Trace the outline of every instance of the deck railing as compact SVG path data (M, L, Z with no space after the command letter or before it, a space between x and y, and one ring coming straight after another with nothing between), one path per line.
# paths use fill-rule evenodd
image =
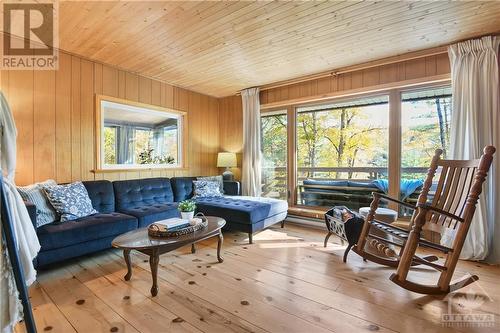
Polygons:
M307 179L322 180L349 180L359 182L369 182L376 179L388 179L388 167L382 167L299 167L297 177L298 181L297 188L300 204L300 194L303 186L303 180ZM263 191L264 195L285 199L287 196L287 184L286 186L287 172L286 167L265 167L263 170ZM428 168L424 167L402 167L401 172L402 178L423 178L427 172Z

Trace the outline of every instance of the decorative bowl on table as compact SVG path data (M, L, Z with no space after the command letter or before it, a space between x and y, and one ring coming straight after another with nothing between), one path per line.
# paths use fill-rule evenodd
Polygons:
M193 219L189 220L190 225L183 228L178 229L170 230L163 225L155 224L156 223L151 224L148 228L148 232L149 236L154 237L160 238L167 237L176 237L192 233L203 229L207 227L208 221L206 217L202 213L198 213Z

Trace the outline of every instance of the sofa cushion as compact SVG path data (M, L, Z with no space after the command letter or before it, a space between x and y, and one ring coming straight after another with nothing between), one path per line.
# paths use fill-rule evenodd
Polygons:
M126 209L134 209L138 207L158 204L173 203L173 194L171 185L168 178L149 178L147 179L143 179L120 181L113 182L115 198L115 210L122 212Z
M272 206L269 213L267 217L273 216L280 213L289 211L288 210L288 205L287 201L273 198L262 197L242 196L229 196L226 198L230 198L234 200L239 200L252 201L258 203L268 204Z
M49 250L42 250L35 259L35 267L40 267L71 258L77 257L83 255L94 252L110 248L112 242L116 235L113 236L91 240L83 243L73 244L61 248L57 248Z
M197 211L201 212L207 215L217 216L225 219L225 221L246 224L254 224L267 218L288 211L288 206L287 201L262 197L249 197L241 196L233 197L227 196L225 197L218 197L200 198L196 199L197 207Z
M348 181L348 187L365 188L377 189L377 186L373 184L373 182L352 181Z
M304 186L305 185L315 185L328 186L347 187L348 185L348 181L338 180L321 180L307 179L303 181ZM314 189L315 191L317 190L315 189Z
M138 227L145 227L149 225L154 222L174 217L179 217L180 215L177 209L177 203L166 203L164 204L156 204L146 205L142 204L138 206L120 210L122 213L134 216L138 219Z
M41 246L42 251L68 246L93 240L118 235L137 228L139 223L135 217L118 213L100 213L94 215L63 223L57 224L49 224L38 228L37 233Z
M94 208L101 213L110 213L115 211L115 200L113 186L111 182L106 180L100 180L96 181L84 181L83 183L86 188Z
M192 198L194 190L193 180L194 182L197 177L174 177L169 179L170 180L174 196L174 201L177 202Z
M347 187L348 185L348 181L336 180L321 180L307 179L303 181L303 185L304 184L312 187L304 187L304 193L305 195L306 193L305 192L312 192L317 193L313 196L317 196L315 195L320 192L330 193L334 189L328 188L323 188L323 186L332 187ZM319 187L313 187L315 186L321 186Z
M237 196L241 194L240 182L236 181L224 181L224 194L228 195L232 195Z

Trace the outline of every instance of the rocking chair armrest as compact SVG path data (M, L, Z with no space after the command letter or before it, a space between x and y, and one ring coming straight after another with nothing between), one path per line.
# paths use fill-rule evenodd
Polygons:
M420 208L424 210L433 211L439 214L444 215L448 217L456 220L460 222L464 222L464 219L460 217L448 212L436 207L432 206L428 204L417 204L417 207Z
M410 204L399 200L391 197L387 195L377 192L372 192L372 195L375 197L379 197L384 199L390 201L394 202L411 209L415 210L416 208L416 206Z

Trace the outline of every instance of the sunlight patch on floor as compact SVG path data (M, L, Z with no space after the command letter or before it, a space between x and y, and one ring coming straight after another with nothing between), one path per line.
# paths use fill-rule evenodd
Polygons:
M300 237L289 236L286 232L271 230L272 229L267 229L253 235L253 240L256 241L270 241L287 240L291 240L300 241L304 239Z
M323 245L319 243L311 242L298 242L288 243L282 242L284 243L266 243L258 244L259 248L264 248L262 249L269 248L312 248L310 247L319 248L323 246ZM340 247L337 249L345 249L345 247Z
M290 236L286 231L280 231L268 229L253 235L254 242L256 242L259 248L267 249L274 248L308 248L312 247L316 248L323 249L323 242L305 242L303 238L301 237ZM346 246L338 244L328 244L328 250L345 250Z

